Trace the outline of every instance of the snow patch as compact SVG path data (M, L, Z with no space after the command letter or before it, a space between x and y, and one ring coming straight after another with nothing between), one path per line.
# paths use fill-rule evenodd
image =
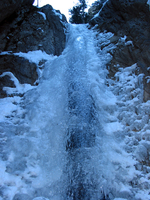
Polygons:
M45 52L40 50L35 50L37 51L30 51L27 53L20 52L18 53L13 53L9 51L8 52L4 52L0 53L0 55L15 55L21 57L22 57L29 60L29 62L32 62L38 65L41 60L47 60L45 61L52 60L58 56L56 56L50 55Z
M46 20L47 19L45 13L38 11L39 14L43 16L44 20Z
M103 4L99 12L95 15L94 16L92 19L99 17L100 12L101 12L105 5L109 0L106 0Z
M54 9L53 10L54 14L60 18L61 21L62 19L62 14L61 14Z
M21 98L16 96L14 97L9 97L2 99L0 99L0 114L1 112L0 118L0 122L5 121L6 119L6 117L8 117L12 115L12 111L13 112L19 109L18 105L21 101Z
M8 52L5 51L3 52L1 52L0 55L8 55L12 54L12 51L6 51Z
M132 45L130 46L134 46L132 41L128 41L124 44L127 46Z
M43 60L47 60L45 61L51 60L57 57L57 56L50 55L45 52L41 51L42 50L39 50L35 51L30 51L27 53L21 53L23 52L18 53L14 53L14 55L18 55L16 56L22 57L29 60L29 61L34 63L39 64L40 61Z
M14 83L16 87L15 88L7 87L3 87L3 90L6 91L6 92L8 95L13 94L22 94L28 91L29 90L33 89L34 88L36 87L34 86L29 85L31 84L20 84L18 80L13 74L14 73L9 72L5 72L1 75L0 76L1 77L7 76L6 75L10 77L10 78Z
M121 123L117 122L112 122L110 123L106 123L106 126L104 127L106 134L111 135L115 132L120 131L124 130L123 129L123 127Z

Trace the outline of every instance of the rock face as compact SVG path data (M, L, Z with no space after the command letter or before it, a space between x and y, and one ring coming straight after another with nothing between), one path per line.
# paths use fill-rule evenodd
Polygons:
M0 23L6 18L8 17L21 7L21 5L32 5L34 1L35 0L11 0L13 1L7 0L1 0L0 3Z
M8 19L12 21L7 21L1 25L0 47L0 51L25 52L31 51L34 50L40 50L44 51L49 54L60 55L63 50L65 46L65 39L64 28L65 28L61 22L59 15L59 13L55 14L53 8L49 5L48 5L38 9L38 8L34 7L30 8L29 7L25 7L21 10L19 12L15 13L14 20ZM62 16L62 21L65 22L65 18L66 17Z
M36 79L38 78L36 70L37 68L36 64L28 61L27 59L18 56L12 55L2 55L0 58L0 72L3 73L4 71L7 72L11 72L13 73L15 77L17 77L19 81L22 85L24 83L28 83L32 85L33 85Z
M117 68L113 66L119 65L122 67L126 67L131 65L137 63L139 67L139 73L144 73L145 75L143 82L144 84L144 100L147 101L150 97L150 87L146 80L150 73L148 69L150 65L150 14L149 7L146 0L109 0L102 9L98 16L94 18L90 21L91 26L98 25L98 29L101 31L108 31L113 33L116 35L112 38L112 42L117 43L117 47L113 53L113 58L109 66L110 70L110 76L114 76ZM122 39L125 35L127 38Z
M66 19L64 15L61 15L59 11L55 11L50 5L47 5L42 8L39 8L32 6L33 0L23 1L12 1L15 2L22 2L22 6L20 9L16 9L15 13L13 7L11 11L11 16L4 19L0 24L0 52L11 52L11 54L5 55L1 53L0 56L0 74L6 71L9 71L13 73L19 81L21 83L28 83L33 85L36 80L37 80L38 76L36 68L37 68L36 63L31 63L27 60L25 58L21 58L17 56L13 55L13 53L23 52L26 53L30 51L34 51L38 50L45 51L47 54L60 55L65 47L66 38L65 33L65 29ZM4 78L0 78L1 85L3 85ZM5 78L5 86L9 86L10 84L8 81L7 84ZM7 95L3 93L2 97Z

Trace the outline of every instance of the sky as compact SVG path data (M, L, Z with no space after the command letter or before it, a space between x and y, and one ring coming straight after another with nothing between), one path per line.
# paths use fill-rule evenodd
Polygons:
M69 15L68 10L78 3L78 0L39 0L39 6L41 7L47 4L50 4L54 9L59 10L60 10L60 12L66 16L67 20L69 20ZM88 0L87 3L88 1L88 5L90 5L97 0ZM34 6L35 5L37 5L37 0L35 0Z

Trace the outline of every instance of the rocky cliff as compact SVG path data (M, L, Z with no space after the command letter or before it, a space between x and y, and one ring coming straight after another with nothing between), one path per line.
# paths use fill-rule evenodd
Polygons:
M31 6L33 4L34 0L15 0L11 1L7 0L1 0L0 3L0 22L1 22L6 18L8 17L15 12L15 11L20 9L22 7L20 6L29 5Z
M143 80L144 86L144 101L150 100L150 81L148 81L150 74L150 68L149 70L150 62L150 16L149 5L147 4L147 0L110 0L105 2L101 8L100 12L93 17L90 22L90 24L92 27L96 25L98 30L101 32L106 31L114 33L114 35L111 39L111 42L117 44L117 47L112 54L113 58L108 67L109 69L109 73L110 77L114 77L114 76L118 69L117 66L124 68L130 66L135 63L137 63L139 68L137 72L144 74ZM93 8L95 13L96 8Z
M58 11L56 11L49 5L39 8L32 6L33 0L15 0L10 2L9 0L2 0L0 3L1 8L0 9L0 65L0 74L7 72L12 72L14 76L18 79L20 83L27 83L33 86L38 77L37 68L37 63L32 62L27 59L20 57L17 53L21 52L26 53L30 51L35 51L35 55L38 50L40 50L48 54L59 55L61 54L65 46L66 39L65 32L65 26L66 20L65 16ZM5 97L6 93L2 89L4 86L15 87L11 79L8 75L4 75L0 77L0 91L1 89L0 97ZM44 61L40 62L43 63Z
M11 1L7 0L1 0L0 5L0 61L0 75L4 72L11 72L16 76L20 83L28 83L34 85L34 84L38 77L37 68L37 64L15 54L15 53L22 52L26 53L30 51L35 51L40 50L47 53L47 54L60 55L64 48L65 47L66 37L64 32L66 20L65 16L60 14L60 12L55 10L49 5L39 8L32 6L33 0L15 0ZM149 80L150 72L150 15L149 6L146 0L101 0L99 4L95 4L93 8L90 9L90 16L94 17L89 22L91 27L95 27L100 32L106 31L114 33L114 35L111 39L111 43L115 43L117 47L113 52L109 52L112 54L113 58L108 66L109 72L109 77L114 78L115 74L118 70L117 66L125 68L135 63L138 63L138 69L136 73L143 74L144 96L143 100L146 101L150 99L150 82ZM8 86L15 87L9 76L7 75L0 77L0 91L1 89L0 97L5 97L6 93L2 90L3 86ZM94 15L97 12L95 16Z

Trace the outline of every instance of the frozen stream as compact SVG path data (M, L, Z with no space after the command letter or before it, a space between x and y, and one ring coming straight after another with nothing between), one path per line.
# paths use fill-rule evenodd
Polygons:
M96 40L96 32L88 29L86 25L69 25L67 36L67 44L65 49L60 57L51 56L46 63L38 86L26 92L20 104L19 97L13 97L14 105L19 104L14 113L5 122L1 122L2 137L1 141L2 145L0 166L3 175L1 177L0 200L87 200L120 200L126 199L130 200L135 198L135 191L131 189L129 183L136 175L134 166L135 162L131 154L126 153L123 147L123 126L118 119L117 106L117 99L105 82L107 74L106 65L111 59L110 52L116 47L108 40L114 35L111 33L100 33Z
M96 49L95 33L87 29L86 25L79 25L77 26L70 26L67 45L63 55L47 63L45 68L41 82L34 95L29 93L26 97L27 101L33 98L32 102L26 108L28 111L26 120L30 122L31 129L36 128L36 135L38 130L39 146L38 155L41 154L39 164L42 164L41 169L45 171L42 175L46 172L46 177L41 178L48 182L45 184L50 186L48 188L51 192L52 198L61 199L103 199L104 195L103 187L105 187L101 178L103 171L107 171L103 176L108 176L109 172L106 170L110 164L105 157L105 150L102 148L106 148L103 141L107 138L104 133L103 127L105 123L105 112L104 107L109 106L114 104L115 98L108 90L106 93L107 88L105 84L106 72L105 64L110 60L110 55L105 51L100 55L98 56ZM102 36L101 41L103 43L109 43L109 38L113 34L107 34ZM100 95L100 100L98 100L98 95ZM114 48L112 46L107 48ZM107 98L113 98L110 100ZM29 134L31 136L31 130ZM107 102L105 106L105 101Z

